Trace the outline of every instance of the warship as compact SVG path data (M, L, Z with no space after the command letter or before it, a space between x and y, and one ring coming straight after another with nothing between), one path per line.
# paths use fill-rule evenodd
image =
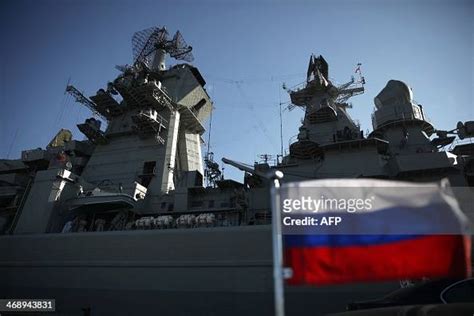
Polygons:
M202 315L273 314L273 299L271 214L268 171L279 170L284 174L283 182L325 178L373 178L425 182L448 178L453 186L474 186L474 143L457 141L474 137L474 121L460 122L450 131L437 130L425 116L425 108L414 101L411 88L402 81L390 80L374 100L375 106L372 117L373 131L366 136L349 114L350 98L364 92L365 79L361 74L342 85L333 84L329 78L329 65L322 56L311 55L305 83L293 88L287 88L291 101L290 109L300 107L305 113L297 135L291 142L288 153L271 165L268 161L248 164L225 158L223 162L244 171L243 182L224 178L218 163L210 152L202 153L204 126L214 106L205 86L206 82L198 69L190 64L193 59L192 50L178 30L172 37L165 27L153 27L134 34L132 39L134 60L131 65L117 66L121 73L93 96L87 97L71 84L65 90L94 114L76 127L85 135L85 140L74 140L69 130L62 128L46 147L22 151L20 159L0 160L0 298L43 298L56 299L56 315L126 315L143 314ZM343 311L347 302L376 297L396 288L397 284L392 282L324 287L286 287L287 314L296 315L310 311L315 315ZM168 55L182 62L170 67L165 66Z

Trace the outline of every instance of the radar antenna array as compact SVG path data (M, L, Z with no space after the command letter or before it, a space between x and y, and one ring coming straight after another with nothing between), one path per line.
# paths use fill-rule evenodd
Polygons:
M106 121L107 119L105 116L98 112L96 108L96 104L86 97L76 88L72 85L67 85L65 92L73 96L76 101L76 102L80 103L84 105L92 111L94 115L98 116Z
M162 49L172 57L176 59L190 62L194 60L192 53L192 47L186 43L183 37L179 31L176 32L174 36L170 39L169 34L165 27L162 28L158 27L153 27L134 33L132 40L133 54L134 64L142 62L147 66L151 68L152 56L157 49Z

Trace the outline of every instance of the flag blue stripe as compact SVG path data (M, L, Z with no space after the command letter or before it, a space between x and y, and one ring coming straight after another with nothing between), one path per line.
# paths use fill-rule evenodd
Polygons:
M286 247L307 247L352 246L373 245L377 245L414 239L423 237L419 235L284 235L284 242Z

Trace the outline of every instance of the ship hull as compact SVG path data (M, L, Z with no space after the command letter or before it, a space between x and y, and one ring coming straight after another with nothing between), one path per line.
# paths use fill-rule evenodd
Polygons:
M92 315L132 315L136 314L187 315L273 315L272 255L270 225L257 226L214 228L76 233L66 234L15 235L0 236L0 271L2 278L0 286L0 298L55 298L58 314L83 315L83 309L90 309ZM346 304L351 301L378 297L397 287L396 283L367 284L326 287L287 287L285 297L288 316L309 312L313 315L323 315L330 312L344 311Z

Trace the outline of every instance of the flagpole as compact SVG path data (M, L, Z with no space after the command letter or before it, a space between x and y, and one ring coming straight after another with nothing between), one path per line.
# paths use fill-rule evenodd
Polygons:
M280 185L280 179L283 178L283 173L277 170L270 173L268 177L272 180L271 191L271 209L273 210L272 219L272 231L273 253L273 268L274 290L274 298L275 316L284 316L285 312L284 307L284 295L283 272L283 263L282 240L281 217Z

